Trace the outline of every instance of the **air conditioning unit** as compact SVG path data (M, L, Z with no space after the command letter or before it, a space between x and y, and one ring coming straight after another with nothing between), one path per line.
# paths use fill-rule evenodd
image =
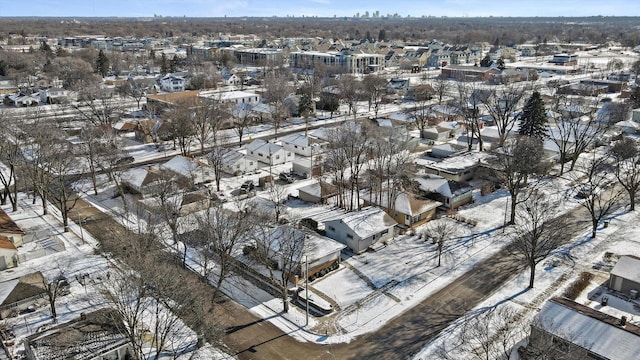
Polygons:
M630 297L630 298L635 300L636 299L638 298L638 290L633 289L629 291Z

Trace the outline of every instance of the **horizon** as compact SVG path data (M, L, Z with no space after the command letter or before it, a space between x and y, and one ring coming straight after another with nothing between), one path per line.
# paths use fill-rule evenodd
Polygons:
M205 0L114 0L107 2L93 0L80 2L56 0L33 0L28 7L3 7L0 11L0 18L14 18L19 17L36 18L152 18L157 16L183 18L242 18L246 17L343 18L363 17L368 13L368 19L374 19L377 11L380 19L393 14L403 18L440 17L463 18L496 18L521 17L525 18L586 17L629 17L640 16L640 5L637 1L625 0L613 0L606 2L595 0L569 0L560 3L549 0L523 0L516 3L501 1L490 2L474 0L435 0L428 4L405 0L398 0L392 3L384 1L371 1L305 0L301 1L285 0L271 3L254 0L209 1Z

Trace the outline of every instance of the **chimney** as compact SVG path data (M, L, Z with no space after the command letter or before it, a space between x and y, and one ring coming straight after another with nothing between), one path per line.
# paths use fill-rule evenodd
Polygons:
M623 327L625 326L627 321L627 317L626 316L622 316L619 323L620 326Z

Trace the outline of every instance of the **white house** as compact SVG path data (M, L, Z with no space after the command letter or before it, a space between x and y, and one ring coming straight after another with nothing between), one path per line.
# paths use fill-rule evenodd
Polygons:
M2 208L0 208L0 235L5 237L12 242L15 247L19 247L23 245L25 234L23 230L16 224Z
M204 99L211 99L216 100L222 103L240 104L244 104L257 105L261 99L260 95L255 93L243 91L228 91L224 92L218 91L201 91L198 96Z
M617 318L592 308L575 302L569 299L556 297L548 300L540 310L531 325L531 335L525 352L535 353L541 350L550 358L559 359L563 358L580 359L605 359L628 360L637 359L640 352L640 328L627 321L626 317Z
M294 160L294 155L292 151L285 150L281 145L274 144L261 139L257 139L246 146L247 154L261 162L271 165L278 165Z
M4 236L0 236L0 270L3 270L17 266L18 262L17 257L18 252L15 246L8 238Z
M428 197L441 202L445 207L454 209L458 207L473 202L473 187L468 185L464 185L458 182L453 181L437 175L427 175L415 179L419 184L419 188L426 193Z
M394 229L397 224L394 220L381 209L374 207L368 207L361 210L350 213L343 218L324 222L325 228L326 236L344 244L357 254L361 253L365 251L372 245L379 241L384 241L393 237L394 233Z
M163 170L167 170L181 178L186 179L196 184L201 184L212 177L211 169L210 166L196 159L179 155L159 166Z
M292 251L293 248L296 254L285 254L285 257L292 258L293 262L291 269L297 269L295 272L301 278L305 277L305 261L308 262L309 270L306 277L310 277L322 270L334 266L340 262L340 253L345 247L345 245L311 231L295 228L290 225L283 225L276 228L270 233L266 239L257 239L257 245L268 247L270 257L279 262L279 268L282 269L283 265L283 253ZM296 246L292 246L291 241L295 242ZM268 244L262 242L266 240Z
M180 92L185 91L185 80L184 78L172 75L166 75L160 79L160 85L162 90L168 92Z
M253 158L241 152L233 150L230 150L223 154L221 160L222 164L221 168L223 172L233 175L242 174L255 171L257 168L257 161Z
M292 134L280 138L281 143L285 149L294 153L301 156L308 157L313 155L317 155L325 151L328 144L327 142L318 139L312 138L304 134Z

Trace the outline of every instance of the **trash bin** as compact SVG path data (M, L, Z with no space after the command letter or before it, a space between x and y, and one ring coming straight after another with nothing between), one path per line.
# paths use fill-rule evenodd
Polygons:
M603 306L607 306L609 297L607 296L603 296L601 301L601 305Z
M603 226L605 228L607 228L609 225L609 221L604 221Z

